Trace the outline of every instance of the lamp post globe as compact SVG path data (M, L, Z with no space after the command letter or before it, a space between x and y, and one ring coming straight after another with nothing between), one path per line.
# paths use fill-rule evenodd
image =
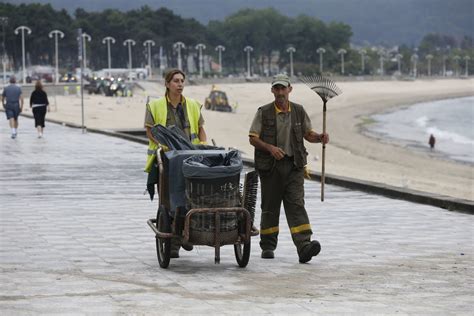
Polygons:
M341 73L343 76L345 72L344 63L344 56L347 52L347 50L343 49L339 49L337 53L341 56Z
M108 36L102 39L102 43L107 45L108 59L108 76L112 75L111 74L111 50L110 46L111 42L113 45L116 41L115 38L111 37L112 36Z
M319 54L320 73L323 74L323 54L327 51L323 48L321 47L319 48L318 48L316 52Z
M247 54L247 75L250 79L251 75L251 73L250 68L251 70L250 63L250 54L253 50L253 47L252 47L248 45L248 46L245 47L244 50Z
M204 44L200 43L198 44L197 44L195 48L198 50L199 54L199 74L200 78L203 78L203 50L207 49L206 48L206 46Z
M156 43L152 40L146 40L143 44L143 46L147 47L148 63L148 75L150 79L152 75L151 55L151 47L156 45Z
M18 27L14 30L14 32L17 36L21 31L22 43L22 66L23 82L25 85L26 81L26 75L25 56L25 31L26 31L28 35L32 33L31 29L28 27L23 25Z
M292 77L294 76L293 61L293 55L296 51L295 47L291 46L289 46L286 51L289 53L290 57L290 76Z
M58 61L59 60L58 55L58 38L62 38L61 39L65 36L63 32L59 30L53 30L48 34L49 38L53 38L54 36L55 42L55 81L56 85L59 81Z
M182 42L178 41L173 44L173 49L177 51L178 57L177 55L178 61L178 69L182 70L181 52L181 48L182 49L186 48L185 44Z
M225 47L223 45L219 45L217 46L216 46L215 50L218 51L219 68L219 73L222 73L223 66L222 65L222 52L225 51Z

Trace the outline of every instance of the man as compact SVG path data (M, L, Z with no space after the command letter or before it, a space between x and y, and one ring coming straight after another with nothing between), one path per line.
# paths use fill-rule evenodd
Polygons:
M289 95L292 90L289 77L285 75L278 75L273 78L271 90L275 101L259 108L250 128L249 137L250 144L255 147L255 167L259 174L261 182L262 207L260 238L261 256L265 259L273 259L278 240L280 207L282 200L294 244L297 249L300 263L305 263L309 261L320 252L321 246L317 240L311 241L312 232L307 213L304 206L304 169L306 165L307 152L304 146L303 138L312 143L328 142L330 137L326 134L319 134L312 130L311 122L307 114L302 106L289 101Z
M165 96L151 102L147 107L145 117L145 125L147 137L149 138L148 159L144 170L149 173L156 171L156 152L159 142L155 140L151 132L151 128L155 125L159 124L168 127L174 125L182 130L193 144L205 144L207 137L203 126L204 122L201 112L201 105L196 101L183 95L185 80L185 75L181 70L173 69L166 74L165 79L166 92ZM181 246L181 240L176 239L172 239L171 246L171 258L179 258L179 249ZM182 244L185 250L192 250L194 246L186 244Z
M5 110L6 115L11 129L11 138L14 139L17 137L18 121L18 115L22 112L23 108L24 101L22 96L22 92L20 87L16 85L16 79L12 76L9 81L11 84L4 88L2 96L2 104Z

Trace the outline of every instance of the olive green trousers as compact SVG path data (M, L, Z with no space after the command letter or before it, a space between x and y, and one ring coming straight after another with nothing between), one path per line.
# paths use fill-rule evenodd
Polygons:
M311 241L312 232L307 213L304 204L304 169L296 167L291 158L286 157L276 162L273 168L269 171L259 171L261 186L261 207L262 211L261 216L260 246L262 250L275 250L278 242L280 209L282 201L284 208L286 217L290 230L293 241L299 254L303 247Z

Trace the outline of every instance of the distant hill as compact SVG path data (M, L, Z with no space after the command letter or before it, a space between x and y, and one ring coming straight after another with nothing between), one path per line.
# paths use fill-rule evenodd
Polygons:
M79 7L89 11L101 11L107 8L111 8L127 11L139 8L146 5L154 9L161 7L165 7L184 17L192 17L204 24L211 20L222 20L227 16L243 8L252 8L256 9L272 7L289 16L295 16L303 14L318 18L326 22L333 21L339 21L349 24L354 31L353 42L358 43L368 42L374 44L400 44L417 45L423 36L429 33L440 33L460 37L467 35L472 37L474 33L474 0L256 0L131 0L74 0L2 0L13 4L26 3L48 3L57 9L65 9L72 13Z

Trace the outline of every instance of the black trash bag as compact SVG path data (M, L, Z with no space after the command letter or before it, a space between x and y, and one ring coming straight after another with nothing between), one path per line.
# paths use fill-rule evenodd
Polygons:
M212 155L194 155L184 160L182 170L185 178L190 178L213 179L232 176L240 173L243 167L242 160L240 154L237 150L232 150L227 153Z
M154 138L159 141L160 144L166 145L169 149L174 150L191 150L195 148L194 146L182 130L175 126L166 127L158 124L151 128L151 132Z
M166 127L158 124L151 128L151 132L153 136L159 143L167 146L171 150L225 150L221 147L212 146L201 144L193 145L188 139L186 135L182 130L175 126ZM149 173L147 181L147 190L149 194L151 200L153 200L155 192L155 184L158 184L159 174L157 166L154 163L151 170ZM179 170L181 171L181 167Z

